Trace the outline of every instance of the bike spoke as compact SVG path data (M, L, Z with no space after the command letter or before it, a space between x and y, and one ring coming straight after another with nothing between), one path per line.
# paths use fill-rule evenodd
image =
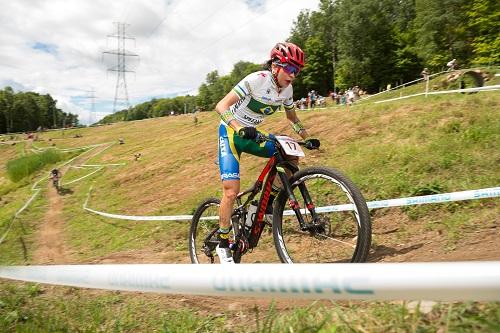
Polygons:
M304 176L293 184L292 189L302 209L302 217L309 230L302 231L296 216L285 211L281 219L281 227L276 244L283 261L297 263L306 262L349 262L357 259L358 247L360 243L359 235L360 215L357 210L335 210L338 205L354 207L360 196L352 193L348 186L332 176L318 173ZM314 207L315 214L308 210L303 210L306 206L305 196L309 197ZM362 216L369 219L366 208ZM299 184L303 191L299 190ZM365 237L361 241L366 242Z

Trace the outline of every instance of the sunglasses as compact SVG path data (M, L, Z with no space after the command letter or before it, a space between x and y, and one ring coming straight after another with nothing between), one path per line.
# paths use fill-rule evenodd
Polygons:
M283 69L287 74L291 74L298 75L301 69L298 67L292 64L288 63L274 63Z

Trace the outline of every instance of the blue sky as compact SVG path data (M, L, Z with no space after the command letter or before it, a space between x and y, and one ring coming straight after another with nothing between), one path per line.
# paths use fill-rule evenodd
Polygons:
M41 42L35 42L32 46L33 49L36 50L54 55L57 55L57 46L52 44L45 44Z
M318 0L151 0L49 0L43 1L18 0L3 3L0 13L0 89L10 86L17 90L49 93L58 100L58 106L65 111L78 114L82 123L88 123L90 106L89 99L82 98L89 90L94 90L96 113L90 116L95 121L112 112L116 81L115 73L105 70L116 65L116 58L103 55L103 51L117 49L116 38L106 37L117 33L113 22L128 22L126 33L135 39L126 40L126 49L139 56L139 61L129 65L136 72L127 74L128 95L132 105L155 98L170 97L185 93L196 94L199 86L210 71L217 70L223 75L230 71L234 63L241 60L263 63L273 45L289 36L292 24L302 9L317 9Z

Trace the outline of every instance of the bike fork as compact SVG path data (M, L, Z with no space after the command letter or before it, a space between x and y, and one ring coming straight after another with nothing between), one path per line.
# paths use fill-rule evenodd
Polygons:
M302 231L309 231L314 225L306 222L301 212L300 205L296 197L293 192L291 185L288 179L286 174L282 168L278 168L278 172L282 183L283 184L287 194L290 207L294 212L299 222L300 227ZM306 208L311 214L313 222L316 218L316 214L314 205L307 189L303 183L298 185L301 194L305 202Z

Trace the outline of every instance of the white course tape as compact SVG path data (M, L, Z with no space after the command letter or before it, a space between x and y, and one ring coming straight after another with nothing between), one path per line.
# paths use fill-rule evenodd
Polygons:
M20 213L26 209L31 203L39 193L41 190L38 186L39 183L49 178L50 174L42 177L32 185L31 190L35 191L31 197L27 201L23 206L23 207L19 209L11 220L8 227L4 234L0 238L0 245L4 241L11 229L14 222ZM94 148L108 144L110 145L101 151L102 152L114 145L115 144L111 142L107 143L99 144L87 146L86 147L74 148L74 150L80 150L90 148L69 160L57 166L58 169L70 163L77 158L82 156L93 150ZM102 168L99 168L93 172L85 176L84 176L63 185L70 184L87 177L96 172ZM35 148L41 151L43 150L36 147Z
M85 175L74 180L70 181L66 183L61 184L61 186L63 186L71 184L86 178L94 174L103 169L103 167L100 167L95 170Z
M0 266L0 277L11 279L68 286L114 290L199 295L315 299L354 300L406 300L477 301L500 301L500 262L442 262L440 263L388 263L366 264L291 264L193 265L186 264L144 265L72 265L50 266Z
M40 192L40 189L36 189L34 193L33 194L23 206L15 213L14 218L12 218L7 229L0 239L0 244L2 244L4 240L7 236L10 231L13 224L13 223L20 213L26 209Z
M477 91L493 91L498 90L500 89L500 85L494 85L490 86L486 86L473 88L469 88L452 90L440 91L414 94L385 100L373 102L375 104L387 102L404 99L418 96L427 95L443 94L454 93L479 92Z
M482 189L456 192L412 197L366 202L369 209L405 206L427 204L442 203L447 202L500 197L500 187ZM191 215L152 216L134 216L128 215L112 214L94 210L87 207L91 189L90 189L86 200L83 205L83 209L102 216L118 219L140 221L154 221L191 220L193 216ZM352 203L341 205L318 207L315 210L320 213L354 210ZM219 216L210 216L208 217L203 217L204 220L216 220ZM282 214L287 215L292 215L295 213L291 210L287 210ZM302 213L306 212L303 208Z
M127 164L125 163L111 163L109 164L83 164L79 166L82 167L96 167L113 166L123 166Z
M372 209L416 205L426 204L441 203L455 201L471 200L476 199L491 198L500 196L500 187L495 187L493 188L488 188L482 189L448 193L402 198L367 202L368 209ZM322 207L317 208L317 212L321 213L326 212L343 211L354 210L352 203L343 205L339 205ZM289 215L293 214L293 211L284 211Z
M187 215L165 216L136 216L126 215L112 214L98 211L85 207L84 209L95 214L111 218L126 220L143 221L166 221L187 220L191 220L193 216L191 215Z

